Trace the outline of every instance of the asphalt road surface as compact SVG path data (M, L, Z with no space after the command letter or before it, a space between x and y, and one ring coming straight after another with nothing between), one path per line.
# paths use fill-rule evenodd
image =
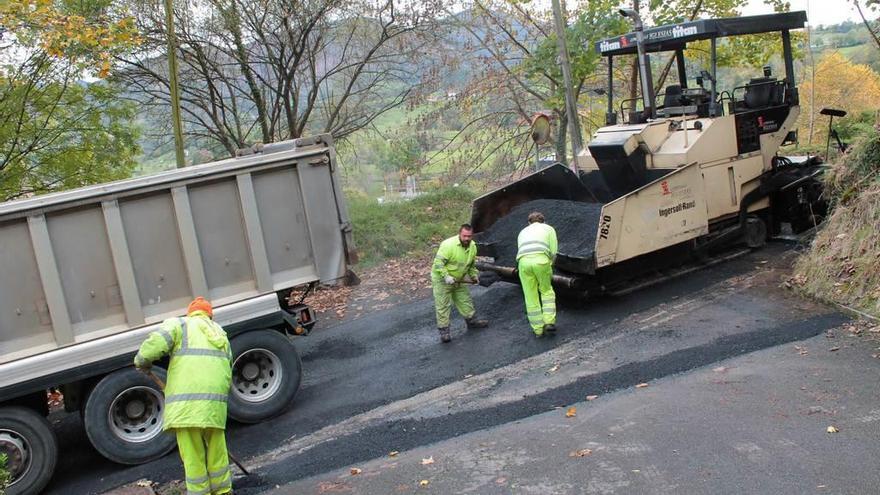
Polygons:
M420 301L375 313L341 325L315 329L312 335L295 340L303 359L303 385L291 408L279 417L258 425L230 425L229 444L232 452L252 468L254 476L237 480L236 494L257 494L292 481L384 455L393 450L402 451L515 421L583 400L585 389L601 395L761 349L818 335L847 318L828 308L799 298L780 286L794 256L790 245L775 243L737 259L623 296L560 306L557 337L538 340L528 330L519 286L502 283L474 290L477 310L492 322L488 329L466 332L460 317L453 322L453 343L440 345L434 324L432 301ZM183 476L176 454L143 466L120 466L104 460L89 446L76 414L55 419L62 451L49 494L96 494L141 478L163 483Z

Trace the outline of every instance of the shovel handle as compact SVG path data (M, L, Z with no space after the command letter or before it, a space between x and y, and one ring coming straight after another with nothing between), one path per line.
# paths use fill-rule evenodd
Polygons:
M143 370L143 371L160 389L160 390L164 391L165 387L165 383L157 376L150 370Z

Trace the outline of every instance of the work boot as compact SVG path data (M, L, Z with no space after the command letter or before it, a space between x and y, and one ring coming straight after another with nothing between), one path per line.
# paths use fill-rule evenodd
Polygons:
M551 334L555 334L556 330L556 328L555 324L545 324L543 328L544 332L547 332Z
M489 323L487 320L477 318L475 314L471 317L465 319L466 323L468 329L472 329L483 328L487 327Z
M533 332L536 338L540 339L544 337L545 333L544 334L543 330L534 330Z
M448 326L446 327L442 327L438 328L439 334L440 334L440 338L442 343L447 343L451 341L451 335L449 327Z

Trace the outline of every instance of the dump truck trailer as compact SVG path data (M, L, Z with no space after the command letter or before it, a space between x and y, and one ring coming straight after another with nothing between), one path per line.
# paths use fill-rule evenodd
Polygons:
M335 151L329 134L246 149L239 157L143 177L0 204L0 452L5 453L12 480L8 495L38 494L51 478L57 456L56 438L47 420L47 390L61 390L66 411L80 411L89 442L105 457L121 464L139 464L159 458L174 448L174 437L162 433L163 394L153 381L130 366L141 341L167 318L183 316L188 302L198 295L212 300L215 320L227 330L233 350L233 383L229 398L229 417L243 423L257 422L281 413L293 399L301 380L301 363L290 336L306 334L316 320L307 306L290 301L290 291L297 286L344 280L353 259L350 222L337 177ZM162 367L155 371L164 379Z
M557 226L560 248L554 264L554 286L584 295L618 291L637 278L693 260L704 262L738 244L754 249L785 228L797 233L815 226L826 215L827 203L823 198L821 175L824 167L818 157L798 158L780 156L780 146L797 141L795 125L799 114L799 99L792 59L791 31L802 28L807 19L804 11L723 19L702 19L685 23L642 29L640 20L636 24L638 31L598 42L595 50L607 59L608 74L606 126L597 130L587 147L576 159L576 171L558 163L474 200L472 219L479 253L495 259L479 266L511 281L517 281L515 253L508 248L516 245L516 230L509 226L525 227L529 207L544 207L548 223ZM770 64L743 86L721 90L717 86L717 47L726 37L778 32L782 56L782 77L775 76ZM636 55L640 59L641 99L614 99L614 57ZM649 53L666 52L676 60L678 79L655 97ZM684 58L689 42L709 42L709 63L706 68ZM634 12L623 9L620 14L638 18Z

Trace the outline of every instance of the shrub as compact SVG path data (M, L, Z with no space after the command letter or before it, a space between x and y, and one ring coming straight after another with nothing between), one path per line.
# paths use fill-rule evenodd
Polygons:
M6 454L0 453L0 495L4 495L7 488L11 480L11 473L7 469L7 463L8 459Z
M412 199L381 204L363 194L349 193L347 199L353 226L354 243L363 266L371 266L385 259L412 254L425 254L431 252L440 241L457 233L459 225L469 221L471 205L474 195L468 189L453 187L422 195Z
M845 305L875 315L880 315L880 240L877 234L880 229L880 135L873 130L858 141L840 163L832 167L831 172L826 175L826 191L834 207L832 213L817 234L810 247L797 261L792 282L802 291L817 298Z

